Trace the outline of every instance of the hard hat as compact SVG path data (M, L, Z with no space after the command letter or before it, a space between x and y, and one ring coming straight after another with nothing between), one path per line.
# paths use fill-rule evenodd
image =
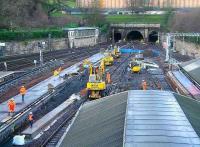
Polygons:
M22 86L20 87L24 87L26 86Z
M144 81L146 80L141 80Z
M34 114L31 112L29 112L29 114Z
M14 98L9 99L12 101L14 101Z

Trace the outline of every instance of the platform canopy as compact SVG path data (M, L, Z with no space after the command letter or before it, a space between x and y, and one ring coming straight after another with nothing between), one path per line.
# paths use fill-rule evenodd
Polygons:
M89 147L97 146L108 147L171 147L181 147L200 146L200 139L187 118L173 93L165 91L147 90L148 91L134 90L129 90L131 91L124 92L84 104L77 114L71 125L67 130L58 145L62 147L68 146L73 147L80 147L84 146Z

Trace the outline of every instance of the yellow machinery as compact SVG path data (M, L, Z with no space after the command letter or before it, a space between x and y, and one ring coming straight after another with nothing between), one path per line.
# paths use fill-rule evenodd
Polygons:
M115 46L112 54L114 58L119 58L121 54L119 50L120 49Z
M113 65L114 59L111 55L110 53L105 53L105 57L103 58L104 62L104 63L106 66Z
M100 98L104 96L104 91L106 88L106 84L104 80L103 82L103 78L102 78L105 71L104 66L104 60L102 60L101 63L100 67L92 67L94 66L90 65L90 73L89 80L87 84L88 93L88 97L92 99L96 99Z
M136 62L132 61L130 64L130 66L132 73L139 73L141 70L141 64L140 64Z
M142 67L142 62L144 59L143 54L139 53L138 55L137 53L130 64L130 66L132 73L139 73L141 71Z
M140 64L139 64L135 62L135 63L132 64L131 71L134 73L139 73L141 71L141 67Z

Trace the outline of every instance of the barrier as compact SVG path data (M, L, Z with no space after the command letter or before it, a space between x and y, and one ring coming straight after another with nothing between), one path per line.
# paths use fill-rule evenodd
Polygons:
M142 53L146 51L144 50L139 49L133 48L135 49L131 48L120 48L120 52L123 54L129 54L134 53L138 54L136 53ZM153 56L156 57L160 55L160 51L156 50L152 49L154 50L150 50L153 52Z

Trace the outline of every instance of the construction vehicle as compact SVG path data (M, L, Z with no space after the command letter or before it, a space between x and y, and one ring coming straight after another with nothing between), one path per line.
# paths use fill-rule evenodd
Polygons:
M119 50L119 47L115 46L113 51L112 54L114 58L119 58L121 54Z
M104 63L106 66L113 65L114 59L111 54L111 53L106 52L105 54L104 52L105 57L103 58L104 62Z
M142 61L144 60L143 55L144 54L136 54L135 56L130 63L129 66L131 69L132 73L140 73L140 72L142 68Z
M130 62L130 65L129 65L131 69L132 73L140 73L141 69L141 64L138 63L134 61Z
M106 86L105 80L104 82L103 80L103 76L105 71L104 66L105 66L104 64L104 60L102 60L100 65L99 67L95 67L91 65L90 66L90 71L89 80L87 84L88 93L88 97L91 99L97 99L103 97L105 92Z

